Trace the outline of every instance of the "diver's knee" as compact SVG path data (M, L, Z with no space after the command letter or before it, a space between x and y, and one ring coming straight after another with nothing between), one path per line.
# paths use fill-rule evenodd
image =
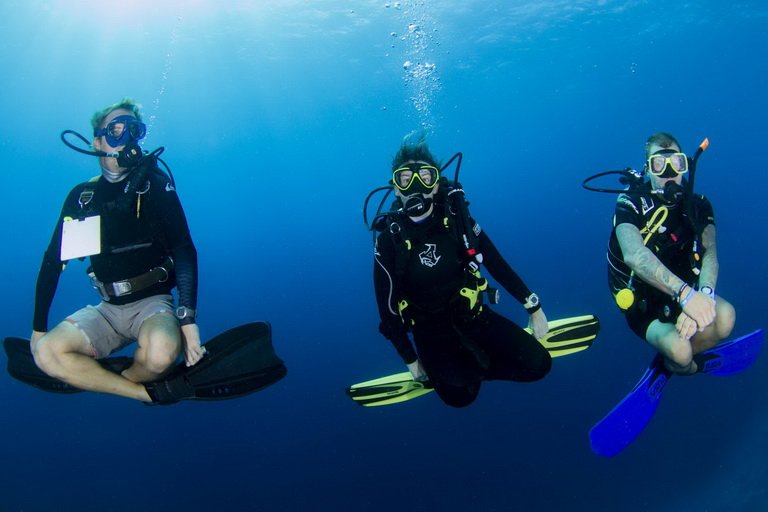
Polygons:
M456 408L460 408L467 407L475 401L479 392L479 387L474 387L468 388L459 388L451 387L447 389L445 388L435 388L442 401L447 405Z
M727 338L731 333L735 325L736 315L735 308L729 302L723 301L719 301L717 307L717 314L715 322L718 336L721 340Z
M542 379L547 376L550 372L552 368L552 358L547 352L547 357L543 358L535 377L535 378L531 380L538 380Z
M148 351L146 360L144 365L147 370L158 375L162 374L168 370L175 362L178 354L167 350L158 350L156 349Z
M475 401L476 397L474 396L465 396L463 397L451 397L449 398L441 397L445 404L451 407L458 408L462 408L466 407L470 405Z
M693 350L690 342L681 340L681 342L676 343L671 346L669 351L667 357L674 365L681 369L689 368L693 359Z
M31 351L36 365L44 372L50 376L58 378L61 376L60 352L55 343L48 342L44 335L32 348Z
M523 371L519 371L515 373L514 377L510 379L519 382L534 382L542 379L548 375L552 368L552 359L548 352L544 351L544 356L540 358L538 364L534 365L532 364Z
M147 344L146 357L144 364L147 370L157 374L162 374L174 364L179 354L180 350L179 342L162 335L151 336Z

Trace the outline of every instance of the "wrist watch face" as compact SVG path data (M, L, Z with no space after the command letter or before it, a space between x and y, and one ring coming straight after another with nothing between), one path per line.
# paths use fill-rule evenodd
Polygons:
M177 319L181 320L187 318L193 318L194 316L194 311L186 307L182 306L177 308L175 314L177 318Z
M538 305L539 303L539 297L534 293L532 293L527 299L526 303L530 306L528 307L534 307Z

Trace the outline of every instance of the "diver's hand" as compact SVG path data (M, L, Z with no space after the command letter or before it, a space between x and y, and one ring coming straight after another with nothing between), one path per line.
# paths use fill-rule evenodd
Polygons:
M683 308L683 312L698 325L698 331L702 331L714 321L716 313L715 300L711 297L698 291L694 290L690 298ZM680 321L680 317L678 317L678 322ZM680 331L679 326L677 331Z
M676 324L676 329L679 335L683 339L689 340L697 332L698 328L698 324L689 316L685 312L681 312L677 319Z
M33 353L37 342L47 333L45 332L37 331L33 330L30 339L30 349Z
M184 347L185 366L193 366L201 360L207 351L201 344L199 329L197 324L189 324L181 326L181 331Z
M545 336L549 330L548 325L547 319L542 309L538 309L538 310L531 314L529 320L529 327L533 332L533 334L538 341Z
M413 362L406 365L412 376L414 381L421 382L425 382L429 379L419 359Z

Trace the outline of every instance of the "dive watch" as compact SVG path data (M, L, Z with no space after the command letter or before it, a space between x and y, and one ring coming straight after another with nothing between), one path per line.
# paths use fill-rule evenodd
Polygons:
M195 322L196 312L195 310L184 306L179 306L175 311L175 315L181 325L185 325L190 324Z
M526 302L524 303L524 307L530 315L537 311L541 308L540 299L536 293L532 293L526 298Z

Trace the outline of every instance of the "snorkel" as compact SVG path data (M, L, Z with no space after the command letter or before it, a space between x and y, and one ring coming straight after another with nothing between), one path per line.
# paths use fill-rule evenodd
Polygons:
M694 232L694 237L690 260L691 267L695 275L699 275L701 271L702 255L699 250L701 235L701 228L694 214L694 203L693 199L694 193L694 183L698 159L709 146L709 140L705 137L698 147L694 155L689 161L689 171L690 175L687 182L685 207L686 205L686 214Z
M699 145L693 157L689 159L689 177L687 181L686 194L687 197L692 197L694 193L694 179L695 181L697 163L699 158L709 147L709 141L706 136Z

